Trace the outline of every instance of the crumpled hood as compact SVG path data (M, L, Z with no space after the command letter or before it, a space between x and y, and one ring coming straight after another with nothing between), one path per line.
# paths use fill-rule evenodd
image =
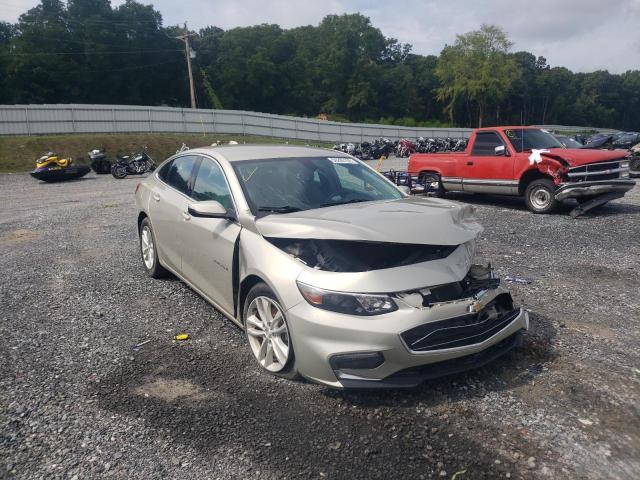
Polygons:
M285 214L273 214L257 219L256 225L260 234L266 237L308 239L357 240L364 241L440 245L459 245L475 238L483 229L473 215L473 207L438 199L424 198L406 198L397 200L348 204Z
M566 162L571 167L575 167L598 162L611 161L624 158L627 155L627 151L623 150L606 150L584 149L553 149L546 153L541 153L542 156Z

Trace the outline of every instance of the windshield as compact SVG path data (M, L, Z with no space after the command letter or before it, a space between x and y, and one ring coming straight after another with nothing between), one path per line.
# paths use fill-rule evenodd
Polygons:
M535 149L564 148L563 145L551 134L541 129L506 129L505 133L515 151L518 152Z
M352 158L316 157L305 158L262 159L234 162L233 167L254 215L261 216L273 213L287 213L349 203L398 199L404 196L385 179L378 174Z

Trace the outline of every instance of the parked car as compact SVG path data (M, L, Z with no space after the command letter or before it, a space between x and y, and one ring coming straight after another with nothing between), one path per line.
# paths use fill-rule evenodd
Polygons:
M612 148L613 134L596 133L598 134L593 135L587 139L584 145L584 148L595 149L608 149Z
M622 132L619 134L614 136L612 143L612 147L617 149L621 149L628 150L640 142L640 133L636 132Z
M489 268L472 264L476 238L481 229L472 214L472 207L432 198L411 198L367 165L340 151L290 146L225 146L190 150L171 157L136 187L141 255L145 269L153 278L172 272L245 331L248 344L258 364L268 372L291 379L301 377L337 388L412 387L429 378L480 366L515 346L528 326L528 313L516 305Z
M535 213L547 213L555 210L561 200L573 198L580 204L570 214L576 216L616 198L620 198L636 184L629 177L629 152L618 150L567 149L547 131L533 127L506 127L479 128L473 132L465 152L415 154L410 157L408 170L415 183L429 186L437 197L449 191L457 191L524 196L528 209Z
M553 134L554 138L560 142L564 148L575 148L577 149L584 148L584 145L579 142L574 138L569 137L565 135Z

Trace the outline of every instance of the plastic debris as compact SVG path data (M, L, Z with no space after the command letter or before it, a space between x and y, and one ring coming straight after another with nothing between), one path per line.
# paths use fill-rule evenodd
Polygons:
M459 476L460 476L466 473L466 469L464 470L462 470L455 472L451 478L451 480L457 480Z
M176 340L180 341L184 341L189 339L189 334L185 333L180 333L182 334L178 334L173 338Z
M593 422L591 420L585 419L578 419L578 421L584 425L589 426L593 425Z
M137 352L138 351L145 345L151 342L152 340L153 339L149 339L139 343L132 346L132 349Z
M531 283L531 281L522 277L508 275L504 277L504 280L509 283L526 285Z

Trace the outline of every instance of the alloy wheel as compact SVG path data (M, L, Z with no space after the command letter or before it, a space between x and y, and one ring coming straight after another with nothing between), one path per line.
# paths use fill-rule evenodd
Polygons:
M143 259L145 265L148 270L152 270L154 265L155 257L155 252L153 238L152 233L149 227L146 225L142 228L141 235L141 248Z
M251 350L261 366L271 372L278 372L284 369L289 358L290 346L290 340L286 321L279 305L271 298L264 296L259 296L252 301L248 308L246 318L246 330Z

